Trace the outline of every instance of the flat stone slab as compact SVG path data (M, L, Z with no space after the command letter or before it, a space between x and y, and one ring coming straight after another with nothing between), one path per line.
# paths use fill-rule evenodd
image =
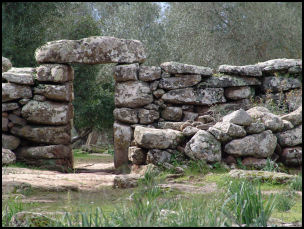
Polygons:
M31 98L32 96L32 91L30 87L25 85L20 85L12 83L2 83L2 102L6 102L18 99L25 98Z
M42 95L46 98L57 101L65 101L69 102L73 100L74 96L73 89L73 84L72 82L68 82L63 85L56 85L44 84L40 84L36 87L34 89L34 94L37 94Z
M237 75L251 76L258 77L262 76L262 72L259 66L255 65L236 66L228 65L220 65L218 69L219 72L224 73L230 74Z
M287 70L294 67L300 67L301 70L302 68L302 60L300 59L289 59L283 58L281 59L276 59L270 60L256 64L258 66L261 68L262 72L272 72L276 71Z
M32 85L34 84L34 78L36 70L35 68L28 68L30 67L24 68L16 68L14 67L12 68L6 72L2 73L2 79L4 79L10 82L19 84Z
M193 86L197 84L201 81L201 75L196 75L192 74L194 75L180 75L177 77L164 78L160 80L159 85L158 87L164 89L169 90L182 88L189 87Z
M221 87L219 88L226 87L242 86L261 85L261 80L260 82L257 78L244 76L234 76L226 75L222 75L220 76L214 76L202 79L201 83L199 83L198 87L203 87L201 88L208 87Z
M269 76L271 77L265 77L263 78L261 88L263 92L275 92L286 91L291 89L300 88L302 85L299 79L295 78L278 77L274 76Z
M252 179L257 179L263 181L275 181L281 183L286 183L290 181L296 177L295 175L290 175L285 173L273 172L266 171L252 170L244 170L234 169L229 172L229 176L233 178L243 178L251 180Z
M38 63L72 63L95 64L118 63L142 63L146 60L146 56L143 45L140 41L136 40L131 40L121 39L113 37L103 36L94 36L90 37L77 40L65 40L51 41L39 48L35 52L35 58Z
M212 69L208 67L198 66L185 64L172 61L170 62L166 62L161 64L160 67L166 72L172 74L199 74L205 76L211 76L212 74Z

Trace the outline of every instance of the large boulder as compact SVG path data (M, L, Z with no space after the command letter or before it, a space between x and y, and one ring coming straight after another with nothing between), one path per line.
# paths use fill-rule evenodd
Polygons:
M12 64L10 60L9 59L2 56L2 73L8 71L12 66Z
M11 133L15 135L37 143L58 144L70 144L71 142L71 129L70 125L62 126L31 126L28 125L24 126L16 126L12 127L11 132Z
M28 159L32 158L33 159L56 159L71 158L72 156L72 149L70 146L66 145L47 145L49 146L45 146L25 147L20 147L16 152L17 158L20 159L28 158Z
M302 125L300 125L295 128L290 130L289 130L277 133L276 134L277 140L278 138L278 144L279 142L280 146L294 146L298 145L302 143Z
M72 81L74 78L74 71L72 67L66 64L44 64L37 67L37 80L41 82L50 82L61 83L69 81Z
M72 82L68 82L63 85L56 85L44 84L40 84L34 88L34 94L42 95L46 98L51 100L60 101L64 101L68 102L72 101L74 96L73 93L73 84Z
M197 75L193 74L195 75L177 75L177 77L164 78L160 80L159 85L158 87L164 89L168 90L177 89L194 86L194 85L198 84L201 80L201 75Z
M7 165L15 163L16 160L16 156L12 151L8 149L2 148L2 165Z
M267 130L259 134L257 134L249 135L245 137L240 139L236 139L231 141L225 145L224 150L227 154L241 156L252 156L258 158L266 158L272 155L273 154L277 144L277 139L275 135L269 130Z
M114 162L115 168L117 168L126 165L128 162L128 149L130 145L132 139L132 135L133 133L132 128L128 125L123 124L116 122L115 121L113 126L114 132L114 152L115 150L114 157Z
M32 96L32 91L30 87L28 86L23 85L19 85L12 83L2 83L2 102L5 102L22 98L31 98Z
M292 112L288 114L281 116L281 119L284 120L290 121L294 126L296 126L302 123L302 104L299 108Z
M143 45L140 41L136 40L131 40L121 39L113 37L103 36L94 36L92 37L84 38L80 40L61 40L48 42L44 45L35 51L35 58L38 63L72 63L95 64L118 63L142 63L145 61L146 57Z
M120 65L115 66L113 67L114 77L115 81L118 82L131 81L138 80L138 73L139 65L137 62L136 64Z
M174 148L181 143L183 139L183 135L182 132L170 129L159 129L149 128L138 126L137 125L134 131L134 138L136 143L141 147L149 149L161 149Z
M34 123L40 124L59 125L63 125L68 123L73 117L73 108L71 104L65 104L52 102L50 101L40 102L33 100L32 100L22 107L21 115L28 121Z
M224 73L235 75L250 76L258 77L262 76L262 72L259 66L255 65L236 66L229 65L220 65L218 69L219 72Z
M264 123L265 127L270 130L274 132L278 132L282 130L284 126L283 120L277 115L270 113L270 111L266 108L257 106L247 110L247 112L252 118L255 122L260 122Z
M241 109L234 111L229 114L224 116L223 118L223 122L227 122L232 123L238 125L245 126L249 126L252 122L253 120L245 110Z
M144 106L153 102L153 96L148 83L139 81L128 81L126 82L116 83L115 90L115 103L116 107L124 107L133 108L140 107Z
M203 89L183 88L185 89L180 89L172 90L166 93L162 96L162 99L166 102L176 104L184 104L203 105L211 105L217 103L222 103L226 102L226 100L224 96L224 89L220 88L209 88Z
M4 73L2 73L2 78L3 78L9 82L18 84L33 85L34 83L34 77L36 70L35 68L29 68L31 67L23 68L14 68L14 67Z
M113 112L113 113L115 120L119 120L119 121L127 123L134 124L138 123L139 120L138 119L137 112L138 114L137 110L129 108L115 108Z
M205 76L211 76L212 74L212 69L208 67L206 67L191 65L186 64L170 61L172 62L166 62L161 64L160 66L164 71L169 73L172 74L199 74Z
M15 149L19 146L20 142L20 139L17 137L10 135L2 134L2 147L6 149L14 150Z
M185 150L185 154L194 160L202 160L208 162L213 163L217 162L221 160L221 143L214 138L211 134L206 131L202 130L201 130L196 133L186 145Z

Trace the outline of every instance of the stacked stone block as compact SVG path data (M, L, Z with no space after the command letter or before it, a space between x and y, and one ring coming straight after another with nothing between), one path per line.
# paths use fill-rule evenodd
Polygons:
M71 127L73 115L73 108L72 104L73 96L73 84L74 74L73 70L69 65L57 64L48 64L33 68L12 68L2 74L2 138L3 148L11 150L15 153L17 161L22 161L28 164L45 168L66 171L73 168L73 158L71 146Z

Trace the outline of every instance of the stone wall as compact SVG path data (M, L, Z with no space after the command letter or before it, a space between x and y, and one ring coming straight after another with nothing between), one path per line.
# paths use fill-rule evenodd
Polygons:
M177 150L190 158L201 159L211 163L226 159L235 160L236 156L232 156L233 141L258 134L257 138L242 141L254 142L267 141L272 152L278 148L276 143L282 131L296 130L297 134L303 120L296 124L284 122L284 128L271 129L272 122L278 121L282 124L284 119L264 110L258 116L259 122L246 110L252 107L251 98L276 99L280 96L287 100L288 108L292 111L297 109L302 102L294 94L301 93L302 60L290 59L276 59L252 65L240 66L221 65L217 70L205 67L173 62L167 62L157 66L143 66L146 57L143 45L140 41L120 39L112 37L90 37L75 41L69 40L52 41L36 50L35 57L40 66L36 68L11 68L2 66L2 91L2 116L3 142L15 142L14 146L6 146L15 152L18 160L40 165L51 164L56 167L73 168L73 163L70 142L71 121L73 117L73 109L71 103L73 96L73 69L68 65L72 63L95 64L117 63L113 70L115 82L114 138L114 162L116 169L131 162L135 165L166 162ZM215 104L218 109L240 113L252 121L243 123L216 120L214 116ZM269 152L265 153L262 148L260 158L269 156ZM266 112L269 119L262 119ZM301 145L302 136L300 142L291 147ZM291 145L282 143L283 148Z

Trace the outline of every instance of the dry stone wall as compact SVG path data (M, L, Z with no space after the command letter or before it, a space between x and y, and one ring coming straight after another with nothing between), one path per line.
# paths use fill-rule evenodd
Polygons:
M120 39L112 37L90 37L75 41L69 40L52 41L36 50L35 57L40 66L36 68L13 68L7 59L2 60L2 141L7 145L3 148L11 149L16 155L18 159L27 163L66 170L73 167L73 156L71 150L71 124L73 116L73 70L69 64L73 63L92 64L117 63L112 72L115 80L114 141L114 163L116 168L132 163L136 167L150 163L156 164L169 162L173 154L180 152L186 157L211 163L222 161L233 164L238 157L246 164L258 166L266 162L265 158L276 154L288 165L298 165L302 163L302 134L302 117L299 113L300 97L295 95L301 93L302 60L292 59L276 59L252 65L240 66L221 65L217 70L206 67L166 61L159 66L143 66L146 56L143 45L140 41ZM252 106L250 98L259 97L265 100L282 98L287 100L288 107L293 112L282 117L272 114L265 108ZM218 122L212 117L214 105L219 109L227 110L231 113Z

